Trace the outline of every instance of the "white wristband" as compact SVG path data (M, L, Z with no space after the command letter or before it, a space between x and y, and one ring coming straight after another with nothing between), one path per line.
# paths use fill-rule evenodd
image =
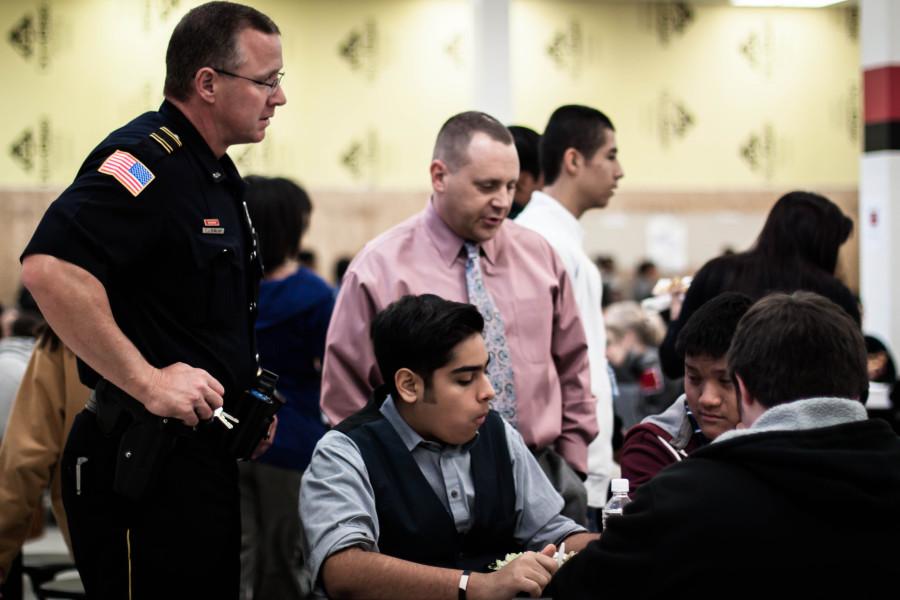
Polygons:
M466 594L470 576L471 570L463 570L459 581L458 588L458 600L466 600L467 596Z

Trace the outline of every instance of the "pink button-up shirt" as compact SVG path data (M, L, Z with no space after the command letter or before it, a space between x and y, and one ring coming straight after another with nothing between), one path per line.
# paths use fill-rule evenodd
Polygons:
M582 474L587 470L587 445L597 434L595 399L591 392L586 339L565 267L544 238L507 220L492 239L482 244L482 268L485 284L502 315L512 360L517 401L517 427L528 445L537 448L551 446ZM425 210L391 229L366 245L346 272L328 330L322 387L322 409L333 424L364 407L373 389L384 382L375 362L368 327L375 314L403 295L433 293L451 301L468 302L465 274L464 241L444 223L430 203Z

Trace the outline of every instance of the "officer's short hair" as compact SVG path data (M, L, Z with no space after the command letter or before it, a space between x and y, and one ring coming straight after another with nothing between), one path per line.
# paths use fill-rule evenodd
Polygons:
M234 71L244 60L238 53L237 40L239 33L246 29L252 29L267 34L280 34L278 27L268 16L251 7L231 2L216 1L203 4L189 11L176 26L170 39L166 54L166 75L164 95L184 102L190 96L195 74L200 68L209 67Z
M470 304L449 301L432 294L424 294L418 296L406 295L391 304L375 316L371 324L370 331L376 361L385 381L395 398L397 391L394 385L394 377L397 371L403 368L409 369L423 378L426 386L430 386L434 371L448 364L453 358L453 351L456 346L473 335L482 333L484 325L483 319L477 308Z
M285 260L298 257L301 237L308 227L313 205L304 189L289 179L257 176L249 176L244 179L248 185L245 195L248 211L259 238L260 252L266 274L279 267Z
M802 399L818 397L855 398L865 402L868 392L867 354L863 337L858 324L839 306L822 296L809 292L796 292L792 294L777 293L767 296L752 306L739 323L727 355L730 377L740 376L751 396L766 407Z
M508 129L493 117L485 113L477 111L468 111L456 115L447 120L439 131L433 153L433 158L444 162L450 170L454 171L466 165L469 159L468 152L468 147L474 134L478 132L484 133L494 140L507 145L513 144L513 138Z
M591 159L599 148L606 143L606 131L615 129L610 119L603 113L596 109L580 105L566 105L555 110L549 120L541 139L540 153L542 169L546 185L553 184L560 174L563 157L568 148L574 148L587 160Z

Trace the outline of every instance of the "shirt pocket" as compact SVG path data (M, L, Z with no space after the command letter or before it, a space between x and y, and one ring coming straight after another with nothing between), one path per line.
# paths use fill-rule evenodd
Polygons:
M197 277L194 286L199 286L196 305L194 309L197 323L210 326L220 326L226 324L236 316L238 310L240 278L240 259L237 246L232 240L203 237L194 237L191 241L193 259Z

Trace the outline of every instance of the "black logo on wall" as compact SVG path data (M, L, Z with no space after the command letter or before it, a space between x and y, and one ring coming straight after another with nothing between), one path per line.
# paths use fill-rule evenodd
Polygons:
M253 151L253 145L248 145L234 153L229 153L229 155L237 166L241 168L249 168Z
M262 142L253 144L244 144L234 147L229 151L229 155L240 171L254 171L264 167L268 163L272 160L272 145L271 138L267 136Z
M443 49L444 53L453 64L457 67L463 67L465 62L463 55L463 34L456 34L444 45Z
M673 97L667 92L663 92L660 96L658 107L658 127L660 140L664 148L684 138L695 125L696 118L684 101Z
M562 71L567 71L574 76L579 76L584 57L585 45L584 35L581 24L573 18L564 29L555 31L546 49L547 55L558 69Z
M658 41L663 45L668 45L675 36L683 36L689 27L695 20L695 10L688 2L661 2L652 6L654 27Z
M42 70L46 70L49 64L49 46L50 12L48 3L42 1L35 11L27 13L18 19L8 31L7 40L17 54L27 61L36 61L38 66Z
M771 123L765 123L760 131L751 133L739 149L740 156L752 171L761 175L767 180L771 179L774 172L776 153L776 145L774 128Z
M340 156L339 160L342 167L357 181L367 180L372 181L375 175L380 151L377 131L371 129L357 139L352 140L346 149Z
M771 23L767 20L763 28L757 31L752 31L738 43L738 51L752 69L761 73L767 78L771 77L774 65L775 45L774 35L772 31Z
M353 28L339 44L338 49L339 56L345 61L352 71L362 74L370 81L374 80L377 74L379 42L378 28L375 20L370 18L361 27Z
M180 0L145 0L144 7L144 31L152 31L156 25L161 25L166 26L171 17L179 15L182 12L179 10Z
M858 41L859 35L859 5L854 6L847 6L842 9L842 19L844 31L850 40L855 42Z
M50 124L48 118L42 118L36 127L30 127L16 136L10 144L9 153L14 162L26 173L37 175L39 181L46 183L49 179L50 131Z

